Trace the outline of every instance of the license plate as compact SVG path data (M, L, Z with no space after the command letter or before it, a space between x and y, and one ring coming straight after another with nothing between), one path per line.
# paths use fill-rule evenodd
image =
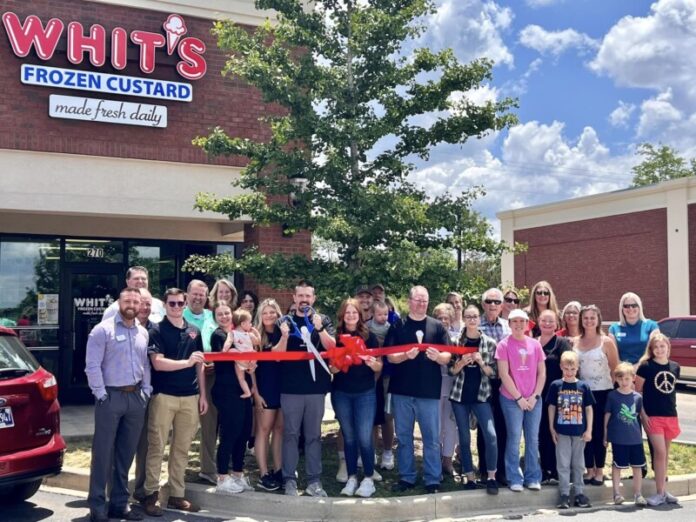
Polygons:
M2 407L0 410L0 429L5 428L9 428L14 427L14 421L11 407Z

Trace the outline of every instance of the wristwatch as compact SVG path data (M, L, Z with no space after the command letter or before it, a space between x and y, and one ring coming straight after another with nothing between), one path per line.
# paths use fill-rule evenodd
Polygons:
M320 333L324 331L325 329L325 327L322 323L322 326L319 328L315 330L319 333Z
M541 399L541 396L538 394L537 393L534 397L537 401Z

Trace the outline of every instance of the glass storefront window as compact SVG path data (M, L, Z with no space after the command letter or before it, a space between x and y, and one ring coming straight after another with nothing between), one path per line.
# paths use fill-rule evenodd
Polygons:
M130 241L128 253L128 266L143 266L147 268L149 273L149 287L153 296L157 297L161 297L164 293L166 289L177 285L177 252L174 246L164 245L155 246L147 245L141 245Z
M58 326L58 307L60 283L60 239L38 240L40 239L24 240L3 237L0 243L0 313L0 325L7 326L53 325Z
M122 241L96 240L67 239L65 243L65 260L68 262L110 263L123 263L123 251L124 247Z

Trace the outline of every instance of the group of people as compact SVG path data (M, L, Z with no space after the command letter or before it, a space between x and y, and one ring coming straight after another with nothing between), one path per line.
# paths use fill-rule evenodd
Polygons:
M514 491L539 490L542 483L559 483L559 507L569 507L571 482L575 491L575 506L590 506L582 487L603 484L607 442L612 444L615 501L624 501L619 489L620 469L634 468L634 501L643 506L639 471L645 466L641 438L641 425L649 436L658 491L646 501L653 505L677 500L665 490L668 445L679 433L674 385L680 368L669 359L669 339L659 333L656 322L644 318L640 297L627 292L619 302L620 321L603 332L600 309L573 301L560 310L551 286L543 280L532 287L529 306L523 311L518 291L492 288L484 292L480 304L464 304L461 295L453 292L428 315L430 293L421 285L410 289L405 317L399 316L381 284L360 287L340 305L336 321L313 310L316 294L310 281L297 282L287 315L273 298L259 301L251 291L238 295L233 283L221 278L210 291L204 281L192 280L185 291L170 287L160 301L149 294L147 269L133 266L126 275L126 287L89 336L85 372L96 400L89 501L91 520L106 520L110 515L137 521L143 516L129 507L128 470L135 455L136 479L134 495L149 516L162 516L159 494L163 453L171 430L168 467L169 507L187 511L199 510L185 495L184 475L190 447L200 427L200 478L213 483L220 494L235 494L254 489L244 471L245 455L251 438L260 474L258 488L299 495L297 468L302 447L305 460L304 491L310 496L327 496L322 484L322 420L328 392L339 424L337 481L344 483L341 495L371 497L382 478L376 468L398 469L399 481L391 488L402 493L417 486L414 432L417 421L422 441L424 489L436 494L445 474L461 475L463 487L497 494L501 484ZM320 352L340 348L359 337L365 351L349 366L314 360L206 360L205 352ZM479 481L475 476L471 447L471 431L477 428ZM384 356L369 352L382 347L405 347ZM524 434L524 471L520 467L520 441ZM463 354L451 354L451 345L467 348ZM379 460L375 452L380 434L383 451ZM460 474L453 465L458 451Z

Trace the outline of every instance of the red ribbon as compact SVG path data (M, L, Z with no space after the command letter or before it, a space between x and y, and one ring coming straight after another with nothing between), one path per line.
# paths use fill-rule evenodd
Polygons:
M428 348L433 348L441 352L456 354L465 354L478 352L478 348L430 344L421 344L415 343L382 348L367 349L362 338L343 334L339 338L344 347L337 347L320 353L323 359L328 359L333 366L347 372L349 367L353 365L362 364L362 357L369 356L377 357L407 352L413 348L418 348L419 352L424 352ZM204 354L206 361L213 362L225 362L242 360L247 361L251 360L260 361L291 361L314 360L313 354L304 351L278 352L243 352L230 351L226 352L208 352Z

